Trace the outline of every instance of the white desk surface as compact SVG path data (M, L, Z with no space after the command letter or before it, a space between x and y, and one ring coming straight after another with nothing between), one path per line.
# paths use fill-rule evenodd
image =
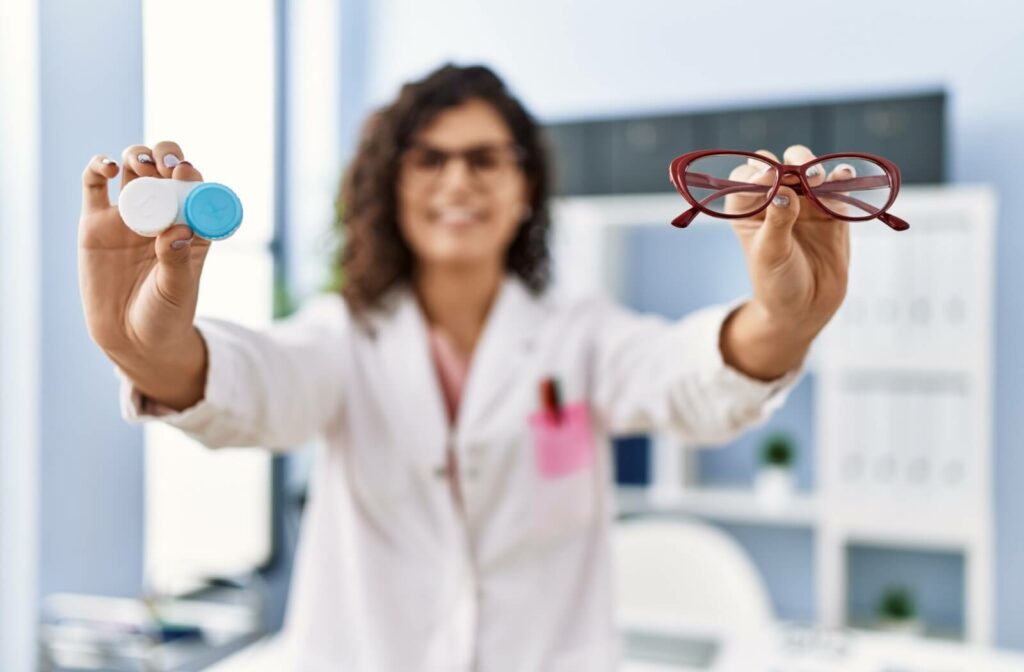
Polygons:
M666 672L670 670L703 670L707 672L1024 672L1024 654L967 645L962 643L920 638L902 635L850 630L842 631L779 625L755 632L718 632L680 625L676 627L661 625L649 631L685 639L712 639L718 642L719 650L710 666L700 667L626 659L621 672Z
M720 647L711 667L699 668L629 659L623 662L620 672L662 672L690 670L703 670L707 672L1024 672L1024 654L970 646L958 643L858 631L840 633L817 629L776 627L757 633L721 633L717 635L705 630L681 626L677 628L659 626L658 634L674 634L684 638L717 637ZM212 668L211 672L277 672L288 667L279 666L282 646L275 636L255 644ZM837 643L841 643L844 653L837 652Z

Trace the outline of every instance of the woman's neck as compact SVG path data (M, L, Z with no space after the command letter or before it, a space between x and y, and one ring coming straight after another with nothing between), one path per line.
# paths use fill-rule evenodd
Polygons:
M480 266L472 268L432 267L423 266L416 273L415 292L429 324L449 337L459 352L467 356L471 355L483 330L490 309L504 279L504 270L499 266Z

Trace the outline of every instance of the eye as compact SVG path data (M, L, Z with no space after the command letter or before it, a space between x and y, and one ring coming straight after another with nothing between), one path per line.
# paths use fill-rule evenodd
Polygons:
M501 161L498 151L491 149L480 149L471 151L466 154L466 158L471 168L475 170L486 171L495 169L500 165Z
M412 166L420 169L429 170L435 170L441 168L445 164L447 157L443 152L427 149L414 149L409 152L409 161Z

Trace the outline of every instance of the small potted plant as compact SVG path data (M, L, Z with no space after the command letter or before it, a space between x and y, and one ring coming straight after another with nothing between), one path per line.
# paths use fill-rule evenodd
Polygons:
M793 439L787 434L778 433L769 436L761 446L760 457L760 467L756 477L755 489L759 497L769 504L782 504L792 496L794 489L793 467L795 460L795 448Z
M916 635L923 634L924 624L918 617L916 601L913 592L907 587L890 587L883 591L879 599L876 611L879 629L889 632L901 634Z

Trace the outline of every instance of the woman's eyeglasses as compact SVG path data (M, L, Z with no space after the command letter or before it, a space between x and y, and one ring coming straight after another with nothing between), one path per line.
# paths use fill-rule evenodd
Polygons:
M798 166L785 165L759 154L749 152L715 149L688 153L673 159L669 171L671 182L692 207L671 221L674 226L684 229L701 212L716 217L730 219L749 218L765 210L782 185L788 186L828 216L847 221L863 221L877 218L896 231L908 230L910 224L888 212L900 189L900 172L896 165L883 157L861 153L828 154Z
M520 168L525 159L525 151L517 144L484 144L458 151L449 151L423 144L414 144L403 152L401 158L401 178L404 184L413 189L428 188L435 185L450 161L461 160L466 165L469 175L479 186L490 188L500 183L512 169Z

